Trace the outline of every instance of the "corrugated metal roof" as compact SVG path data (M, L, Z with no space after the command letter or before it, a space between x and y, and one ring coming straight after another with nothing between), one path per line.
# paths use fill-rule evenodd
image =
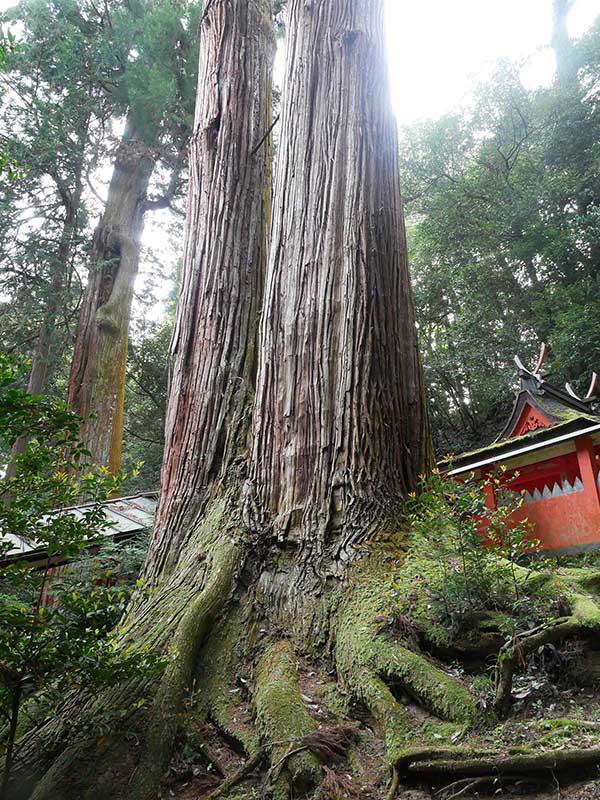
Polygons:
M118 538L122 536L130 536L136 533L148 530L152 527L158 501L158 492L139 494L127 497L121 497L104 502L104 511L107 519L113 524L104 530L104 536ZM8 539L14 546L3 559L12 560L21 556L32 556L43 551L37 543L29 541L15 534L6 534L3 538ZM63 509L55 513L70 514L81 517L94 504L84 504Z

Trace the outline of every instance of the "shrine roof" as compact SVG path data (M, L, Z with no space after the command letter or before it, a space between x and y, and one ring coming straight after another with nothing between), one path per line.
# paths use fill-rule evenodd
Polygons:
M442 460L440 467L451 467L451 474L482 466L486 463L497 463L504 455L513 457L531 450L535 450L600 429L600 416L592 407L597 398L598 378L594 372L586 398L579 397L568 383L563 389L546 380L546 375L541 369L548 349L544 346L535 368L531 371L525 368L519 358L515 357L521 384L520 389L516 394L511 414L503 430L495 441L485 446Z

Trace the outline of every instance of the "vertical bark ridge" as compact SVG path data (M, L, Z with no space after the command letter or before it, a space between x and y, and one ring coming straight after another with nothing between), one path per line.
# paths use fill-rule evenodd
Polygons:
M407 263L405 234L397 162L397 132L390 104L384 49L383 6L381 0L289 0L288 50L282 112L282 130L276 175L272 235L261 335L261 360L257 382L254 442L254 479L264 507L274 516L277 533L302 549L300 573L321 562L326 550L336 558L347 559L351 544L396 510L405 494L415 487L418 474L428 460L427 424Z
M224 477L232 482L236 458L246 450L249 410L254 384L259 309L266 258L265 214L269 207L270 136L256 149L270 127L271 108L271 64L274 44L269 0L216 0L206 6L201 25L199 78L194 129L190 152L190 177L182 285L172 345L173 371L166 422L165 458L161 478L161 500L146 570L147 578L157 579L161 572L172 567L208 496L210 487Z
M138 272L147 190L154 167L151 151L138 137L134 117L130 114L117 152L106 205L102 218L94 233L88 282L82 300L68 385L68 406L81 416L88 418L93 411L93 418L87 419L82 432L82 437L96 464L108 467L113 474L119 471L121 458L128 335L131 306L135 279Z

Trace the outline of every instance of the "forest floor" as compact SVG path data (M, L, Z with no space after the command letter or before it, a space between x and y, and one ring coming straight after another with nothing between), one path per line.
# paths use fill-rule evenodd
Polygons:
M403 706L414 724L412 746L450 745L489 748L499 751L543 741L540 751L600 746L600 683L588 685L569 685L569 667L554 684L548 664L538 669L534 665L527 675L515 679L515 705L510 719L466 733L460 725L439 727L439 720L405 698ZM348 721L345 711L358 723L356 742L345 761L325 766L325 781L309 798L315 800L383 800L387 794L390 776L385 757L385 744L374 721L358 707L348 705L333 676L305 662L300 662L300 691L307 710L320 728ZM210 722L201 724L197 732L206 749L202 754L195 753L188 743L183 746L174 760L161 796L180 800L201 800L210 796L225 775L233 773L244 763L245 757L233 740L228 744L220 732ZM600 775L561 775L560 783L552 773L543 782L523 779L507 785L482 787L481 795L526 795L533 800L600 800ZM478 786L457 788L416 784L400 789L397 796L407 800L447 800L458 797L479 796ZM238 795L234 790L225 796L230 800L262 799L259 781L253 787L251 776ZM245 690L241 686L238 722L242 725L251 723L251 705L242 699ZM576 645L572 645L560 654L563 668L566 660L572 659L573 670L582 670ZM473 678L457 666L444 668L473 688ZM480 692L480 704L484 711L489 698ZM206 752L213 764L207 769Z

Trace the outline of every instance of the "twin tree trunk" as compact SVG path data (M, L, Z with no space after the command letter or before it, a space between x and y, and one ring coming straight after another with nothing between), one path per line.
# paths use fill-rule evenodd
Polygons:
M279 543L293 546L271 551L268 578L279 603L296 608L299 597L322 586L330 574L340 575L354 544L393 517L430 458L398 175L396 127L390 104L384 45L383 3L352 0L289 3L287 59L268 269L263 293L263 271L269 202L268 145L271 49L261 29L270 24L269 3L208 3L201 28L201 58L195 130L192 146L188 217L183 282L174 337L174 370L167 420L160 509L145 573L154 579L177 557L215 481L225 475L230 484L236 457L245 460L238 492L247 525L263 534L269 528ZM239 52L256 49L253 80L239 65ZM256 369L254 418L249 442L247 432ZM262 319L257 347L257 316L262 309Z
M116 157L103 216L94 233L88 282L82 299L68 384L68 406L86 420L82 433L82 439L96 464L108 467L113 475L120 469L121 459L129 320L135 280L138 270L147 189L154 165L149 149L138 137L134 120L130 114Z
M383 0L288 0L288 50L273 212L270 192L271 68L274 45L270 0L207 0L202 18L196 116L190 154L190 184L182 286L174 335L173 375L168 406L160 504L145 567L145 581L119 631L121 645L171 651L168 665L158 683L140 678L78 703L83 717L77 730L90 731L95 715L134 707L140 740L126 758L116 747L99 756L94 737L85 741L85 758L68 714L51 720L19 750L21 763L29 768L60 742L61 751L32 796L36 800L78 800L107 795L130 800L151 800L169 762L186 691L213 632L224 631L244 605L261 634L255 649L264 651L259 673L267 684L271 671L293 682L296 668L291 643L276 641L282 628L291 641L317 641L309 620L327 623L327 599L335 596L358 542L397 520L400 504L429 460L429 443L409 280L398 176L396 133L390 105L384 53ZM284 720L296 714L295 699L282 718L268 684L254 694L258 722L275 758L289 734ZM317 768L298 757L289 769L310 778ZM216 666L221 673L234 654L225 654ZM110 771L121 770L119 789Z

